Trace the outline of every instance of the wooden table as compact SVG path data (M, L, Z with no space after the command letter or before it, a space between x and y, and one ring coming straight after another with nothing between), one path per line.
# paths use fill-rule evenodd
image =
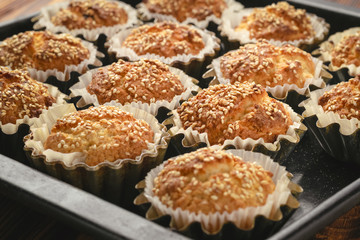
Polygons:
M89 240L94 238L75 229L63 222L58 222L52 218L27 207L25 202L20 204L9 199L0 193L0 239L66 239ZM318 233L312 239L335 239L340 240L355 239L360 240L360 204L359 204ZM0 5L0 23L6 21L13 20L20 16L25 16L36 12L46 5L63 1L61 0L1 0ZM360 9L360 0L327 0L358 8Z

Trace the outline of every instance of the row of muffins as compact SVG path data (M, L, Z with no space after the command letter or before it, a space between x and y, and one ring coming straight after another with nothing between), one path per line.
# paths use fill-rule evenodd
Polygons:
M259 87L260 86L252 85L251 84L248 86L256 86L253 88L258 89L257 91L260 95L264 95L264 92L266 92ZM225 92L227 87L228 86L224 87L219 87L219 86L217 87L221 89L219 90L224 90L225 88ZM212 87L208 90L210 93L212 90L214 95L214 88ZM241 89L237 89L233 90L236 92L236 90L240 91L241 93ZM246 100L249 100L245 98L248 96L244 96L246 97L242 97L243 98ZM231 88L236 88L236 86L234 87L228 87ZM271 119L271 112L269 118ZM251 97L251 92L249 92L249 93ZM255 101L255 104L259 103ZM267 116L266 112L268 111L264 111ZM193 116L190 116L190 120L192 117ZM244 94L247 95L248 95L248 93ZM216 115L216 112L213 113ZM274 109L274 113L276 112ZM117 92L116 90L115 95ZM220 88L224 88L224 89L222 89ZM201 99L201 97L198 98ZM199 95L201 96L200 93ZM76 147L76 142L75 145ZM241 95L243 96L243 94ZM264 114L263 116L265 116ZM261 108L260 109L261 111ZM196 116L196 113L195 114ZM236 126L235 127L236 129Z

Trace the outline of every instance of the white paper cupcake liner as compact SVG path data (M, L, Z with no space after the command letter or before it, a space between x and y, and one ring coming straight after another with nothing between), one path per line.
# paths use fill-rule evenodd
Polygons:
M170 15L166 15L157 13L154 13L150 12L144 3L137 4L137 8L140 18L145 21L148 21L153 19L161 21L167 21L176 22L180 23L176 18ZM198 27L203 29L207 28L210 22L213 22L219 25L221 22L221 18L219 18L213 15L211 15L200 21L195 18L188 18L181 22L183 24L192 24ZM226 9L240 10L243 9L243 5L233 0L225 0L227 7Z
M296 144L300 141L300 137L297 131L306 131L306 127L301 123L302 119L301 116L294 112L291 107L284 103L283 103L285 108L290 114L293 124L289 128L286 135L279 135L274 143L265 143L264 139L260 138L256 140L250 138L244 139L237 137L231 140L227 140L221 145L217 145L222 149L224 149L228 146L233 146L237 149L253 150L256 145L263 145L267 149L272 152L279 151L281 144L280 145L281 140L286 140L292 143ZM204 142L207 146L211 146L211 145L208 139L208 134L205 132L200 134L197 130L193 130L191 126L185 130L182 125L181 121L178 114L176 110L172 110L173 115L172 118L165 123L172 122L174 126L170 129L169 128L169 133L173 136L180 134L184 134L186 146L190 146L200 142Z
M48 111L52 111L52 109L56 109L67 102L65 100L68 96L60 92L57 87L48 84L44 84L48 89L49 94L56 99L56 102L51 106L47 109L42 110L42 111L41 115L37 118L33 117L33 119L26 115L23 119L17 119L15 124L10 123L4 124L3 125L0 120L0 124L0 128L2 132L8 135L10 135L15 134L18 130L19 125L24 124L31 126L37 119L42 118L42 114L43 115L47 114Z
M238 228L245 230L249 230L253 228L255 224L255 218L260 215L270 220L274 220L276 214L280 209L281 206L287 204L289 198L292 198L290 186L289 174L284 168L267 156L260 153L249 152L242 150L227 150L231 153L242 158L245 161L254 162L260 165L265 169L273 173L272 179L276 185L274 192L268 197L264 206L242 208L231 212L205 214L200 212L196 214L179 208L173 209L161 203L160 199L152 193L154 179L163 168L163 164L150 171L145 179L145 187L143 195L152 204L152 208L155 209L156 213L159 217L163 215L170 215L172 219L171 222L170 227L181 231L185 230L189 225L195 222L200 222L203 231L207 234L215 234L219 232L225 223L231 222ZM299 186L298 191L303 190Z
M323 77L329 78L332 76L323 69L323 62L316 58L312 57L312 60L315 66L315 70L314 77L306 80L304 87L300 88L295 84L288 84L276 86L274 87L264 86L267 92L270 93L274 97L281 100L285 98L290 91L294 90L299 94L308 96L310 91L309 87L312 85L318 88L324 88L326 85L322 78ZM230 79L224 78L220 67L220 63L221 57L214 59L209 67L211 68L209 72L208 71L204 77L209 77L213 76L216 83L216 79L220 84L230 84Z
M228 9L224 11L222 19L222 23L219 27L222 36L228 37L229 41L235 41L241 43L239 44L253 43L257 42L257 39L250 38L250 34L248 30L235 31L235 28L239 25L243 18L249 15L253 12L253 8L246 8L239 11L233 11L232 9ZM272 44L278 46L287 43L301 48L305 45L312 45L319 41L323 40L327 34L329 30L329 24L326 23L324 19L317 16L313 14L307 13L305 14L310 18L311 24L315 32L315 36L310 38L298 40L290 41L282 41L269 39L268 41Z
M122 44L127 37L131 32L133 28L125 30L116 34L104 44L109 47L108 52L115 53L117 58L126 58L131 61L135 61L140 60L140 58L156 59L162 62L171 66L179 62L186 65L195 60L199 60L204 61L205 57L211 55L215 55L216 51L220 49L219 39L215 37L215 34L211 32L206 30L202 30L193 26L189 26L192 28L197 30L201 36L204 42L205 46L197 55L189 54L183 54L171 57L164 57L159 55L153 54L137 55L131 48L122 47ZM147 24L151 26L155 24L153 24Z
M146 155L156 155L157 151L157 146L167 143L164 138L167 134L164 133L164 129L153 116L139 109L128 106L122 106L118 104L104 104L110 106L115 106L125 111L132 113L135 118L145 120L154 132L154 143L148 143L148 148L143 150L141 154L134 159L119 159L113 162L105 161L95 166L89 166L83 162L86 157L85 154L80 152L68 153L62 153L54 151L50 149L45 150L43 145L50 133L51 128L59 118L68 113L76 111L76 109L67 107L63 109L56 109L56 111L48 111L47 114L44 114L40 121L35 122L30 129L31 131L31 137L25 143L25 147L32 150L32 155L44 155L47 162L57 162L61 161L64 167L69 168L74 167L83 166L87 169L92 170L96 169L102 166L108 166L117 167L121 166L124 161L132 161L139 162Z
M57 26L52 23L51 19L56 13L65 8L69 5L69 1L57 3L41 9L40 15L36 18L37 22L34 25L34 29L40 29L45 27L47 31L48 30L55 33L61 32L64 33L68 33L74 36L82 35L86 40L91 41L96 41L100 34L104 34L109 38L119 31L133 26L138 24L139 20L137 18L137 11L129 5L125 3L118 1L111 1L116 3L125 10L128 16L128 21L124 24L118 24L113 26L94 28L96 29L77 29L71 30L64 26Z
M71 76L71 72L76 72L81 73L85 72L88 68L88 64L89 65L101 66L102 64L100 60L96 58L99 56L99 57L103 56L102 53L97 52L97 50L95 46L91 43L85 41L81 41L84 46L90 51L90 55L88 59L83 60L80 64L76 65L71 65L65 66L65 70L63 72L56 69L49 69L45 71L36 69L34 68L28 68L29 73L32 78L38 80L36 81L44 82L51 76L55 76L57 80L62 81L67 81L69 80Z
M341 125L339 130L341 134L346 135L350 135L360 128L360 122L357 118L347 119L341 118L340 115L334 112L324 112L322 106L318 104L318 99L326 92L327 92L337 85L332 85L322 89L320 89L310 93L310 98L300 104L306 109L303 113L304 118L315 115L318 118L317 125L320 128L324 128L334 123Z
M320 44L320 48L314 51L313 54L320 54L319 59L323 60L325 62L330 62L329 69L331 71L337 71L343 68L347 68L348 69L348 73L350 76L354 76L360 74L360 66L356 66L355 64L343 64L339 67L335 66L331 63L332 59L331 55L332 51L336 46L338 44L339 44L343 37L355 34L356 32L360 31L360 27L355 27L349 29L342 32L339 32L330 36L327 41L324 42Z
M335 158L341 161L355 163L360 165L360 154L359 150L360 144L360 122L357 118L348 119L340 118L339 113L329 112L324 112L323 108L318 104L318 100L325 92L337 85L333 85L310 93L310 98L302 102L300 105L306 109L303 113L305 121L323 149L329 154Z
M158 114L158 109L161 107L165 107L170 110L177 108L180 104L180 100L186 100L192 96L193 96L193 92L197 92L201 89L195 84L197 81L184 73L184 72L176 68L170 67L169 66L169 70L175 75L179 76L181 83L185 90L182 94L175 96L171 102L163 100L152 103L132 102L124 105L129 105L132 107L141 109L155 116ZM83 75L79 77L79 82L70 88L70 90L72 93L71 97L81 96L81 98L76 105L81 108L92 103L95 107L100 105L96 95L95 94L91 94L86 90L87 86L91 83L92 79L92 75L98 70L94 69L89 71ZM110 102L112 103L118 102L114 100Z

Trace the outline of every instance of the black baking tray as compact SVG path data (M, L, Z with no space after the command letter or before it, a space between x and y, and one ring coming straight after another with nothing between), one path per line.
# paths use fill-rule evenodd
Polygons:
M35 209L67 223L84 232L101 239L185 239L185 237L166 228L149 221L131 209L125 209L97 197L51 177L5 156L0 151L0 189L2 193L17 201L30 206ZM270 237L270 239L305 239L310 238L317 232L360 202L360 167L358 166L337 161L324 152L311 133L307 132L299 144L283 164L294 176L292 181L300 185L305 191L297 197L301 205L288 220L285 225ZM360 25L360 10L346 7L333 3L322 1L294 0L290 2L297 7L305 8L309 12L324 18L331 25L330 34ZM0 24L0 40L20 32L32 29L31 18L36 14ZM269 1L251 0L242 3L247 7L265 6ZM335 73L332 82L342 81ZM177 155L170 147L167 156ZM133 6L140 1L128 1Z

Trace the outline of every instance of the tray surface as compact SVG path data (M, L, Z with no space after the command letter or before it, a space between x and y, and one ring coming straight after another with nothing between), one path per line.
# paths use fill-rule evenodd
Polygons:
M39 172L0 154L0 189L19 202L25 201L30 205L61 220L73 222L78 227L103 239L121 239L125 238L136 239L183 239L183 236L151 222L140 216L103 200L99 198ZM308 130L299 144L283 164L294 176L292 181L300 185L305 191L298 196L300 206L285 224L271 239L304 239L310 237L356 204L360 202L360 167L340 162L335 160L324 152ZM314 13L323 18L331 25L330 34L355 26L360 22L360 11L346 8L340 8L335 4L321 5L315 2L295 0L292 3L297 7L305 8L308 12ZM19 32L32 29L31 16L0 25L0 40ZM268 3L265 1L253 1L245 7L263 6ZM335 74L332 83L342 80ZM168 156L177 155L170 148Z

